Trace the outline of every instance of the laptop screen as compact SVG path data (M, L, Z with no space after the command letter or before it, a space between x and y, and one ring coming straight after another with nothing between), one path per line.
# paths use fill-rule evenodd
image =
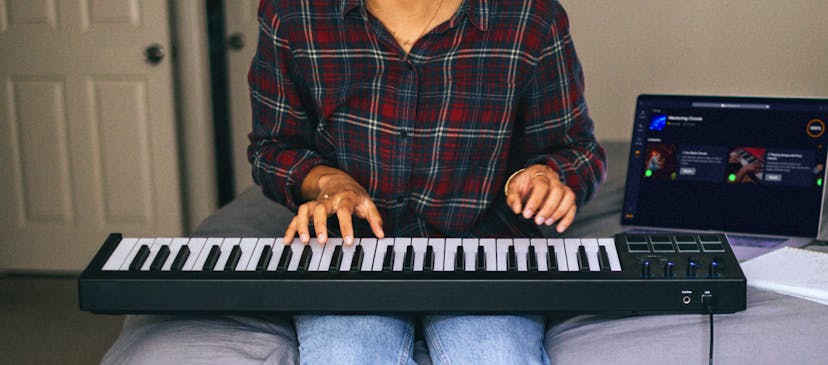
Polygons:
M622 219L622 224L654 227L694 229L798 237L816 237L819 229L825 176L828 112L828 100L809 99L755 98L642 95L638 97L630 155Z

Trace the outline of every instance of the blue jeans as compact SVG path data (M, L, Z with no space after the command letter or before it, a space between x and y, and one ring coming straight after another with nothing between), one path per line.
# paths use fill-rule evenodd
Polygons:
M428 347L432 363L436 365L447 364L551 364L542 342L545 331L545 320L543 316L427 315L420 318L424 329L422 336ZM332 315L300 315L294 317L299 344L300 364L416 364L413 357L416 318L411 316Z

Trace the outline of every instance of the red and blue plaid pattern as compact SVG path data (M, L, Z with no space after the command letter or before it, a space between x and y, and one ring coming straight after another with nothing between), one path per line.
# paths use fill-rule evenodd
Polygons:
M287 1L263 0L259 8L260 40L249 73L253 118L248 154L253 167L253 176L268 197L294 210L301 202L298 188L310 169L322 163L346 171L366 188L382 214L386 236L538 236L540 232L534 223L512 213L504 201L503 186L510 173L534 163L545 163L559 172L564 182L575 191L579 206L592 195L605 176L605 156L602 147L596 143L584 96L583 74L572 43L564 10L555 1L464 1L455 16L422 37L407 56L380 22L363 8L361 0L319 0ZM357 235L371 232L357 228Z

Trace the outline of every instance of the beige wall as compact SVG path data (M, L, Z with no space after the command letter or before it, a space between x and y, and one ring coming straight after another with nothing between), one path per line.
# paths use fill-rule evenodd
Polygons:
M587 96L597 135L600 139L627 140L631 135L635 96L645 93L828 97L828 3L824 0L622 0L560 0L569 14L572 35L585 71Z

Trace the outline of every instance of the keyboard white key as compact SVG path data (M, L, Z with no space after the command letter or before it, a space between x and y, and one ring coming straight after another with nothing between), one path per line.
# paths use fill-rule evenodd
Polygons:
M167 259L164 263L161 269L163 271L170 271L172 265L181 248L181 247L185 246L189 239L184 237L176 237L178 238L173 238L170 244L170 251L169 255Z
M196 265L206 244L207 240L206 238L192 238L188 241L187 245L190 249L190 253L187 260L183 266L182 271L200 271L202 267Z
M548 239L548 246L554 248L555 252L557 267L557 271L569 271L569 269L566 251L563 239ZM545 256L543 260L546 260Z
M256 262L252 263L252 270L249 270L250 262L255 252L258 255L261 253L255 251L259 239L255 238L242 238L239 244L241 251L241 255L237 264L235 268L236 271L254 271L255 269Z
M121 264L120 269L121 271L125 271L129 270L129 267L132 262L137 254L138 251L142 245L147 245L152 243L155 239L139 238L138 240L127 255L125 259Z
M476 270L476 262L477 248L479 245L479 240L471 238L464 238L462 241L462 245L464 252L464 263L465 271L472 272Z
M312 253L311 259L309 264L308 271L318 271L322 257L324 249L324 245L319 242L315 237L310 240L309 246L311 247Z
M413 238L411 241L411 246L413 247L414 257L413 271L422 271L424 270L426 250L428 246L428 238Z
M528 271L528 248L530 245L530 240L525 238L517 238L513 240L513 243L518 262L517 269L519 271ZM534 262L539 262L536 257L536 261Z
M317 271L329 271L331 265L331 261L333 257L333 253L337 247L341 247L344 241L340 238L329 238L324 246L317 269Z
M591 238L586 239L581 239L581 243L585 248L589 264L589 271L600 271L600 268L598 256L598 243L597 239Z
M274 239L272 238L261 238L259 239L255 239L255 244L253 247L246 264L244 267L239 269L241 271L255 271L258 263L261 257L262 251L269 239L271 246ZM242 242L243 242L247 239L243 239ZM245 255L245 252L242 253ZM241 266L241 259L240 264Z
M221 253L218 259L214 268L215 271L224 271L225 267L233 247L238 245L242 239L239 238L225 238L220 247Z
M142 266L141 271L149 271L153 262L154 262L161 248L161 247L170 245L172 241L172 238L156 238L154 243L150 248L150 254L147 258ZM168 255L167 260L170 259Z
M382 271L383 261L386 254L386 251L390 249L393 250L394 238L385 238L377 240L376 248L374 253L372 271Z
M485 268L486 271L497 271L499 264L497 256L497 240L490 238L483 238L479 240L479 247L483 247L485 254L485 261L486 259ZM475 259L477 254L475 249Z
M407 248L411 243L411 238L396 238L394 241L394 256L392 270L395 271L403 271L404 265L404 259Z
M350 271L351 266L355 251L357 246L361 246L363 239L355 238L353 244L349 245L344 245L344 243L341 243L342 251L342 259L340 263L339 272L345 272Z
M130 253L138 242L138 238L123 238L102 267L102 270L107 271L113 271L122 270L123 265Z
M208 238L203 247L198 257L198 260L194 263L193 271L203 271L203 267L208 257L210 252L214 246L218 246L222 243L223 239L219 238Z
M145 244L149 247L150 251L148 255L140 269L140 271L149 271L152 260L154 260L155 256L160 248L160 243L158 238L153 239L148 239Z
M297 238L296 237L290 245L290 248L292 252L291 262L288 264L287 271L293 272L297 271L301 258L302 252L306 245Z
M280 237L275 239L273 243L272 250L272 256L266 270L270 272L278 270L278 264L282 256L285 251L291 249L284 244L283 238Z
M434 256L434 266L433 271L444 271L445 249L445 239L441 238L433 238L428 240L428 244L433 248Z
M360 240L360 244L363 248L363 258L362 267L359 269L362 271L372 271L375 254L378 244L378 240L375 238L365 238Z
M456 238L449 238L444 241L445 248L444 253L444 262L443 271L455 271L455 256L457 252L458 247L462 246L462 239Z
M602 238L598 240L598 244L605 247L609 259L610 267L611 271L621 271L620 261L617 253L614 239L608 238Z
M532 245L535 249L535 252L538 265L538 271L543 271L541 272L549 271L549 267L547 261L548 243L547 239L541 238L534 238L530 240L531 247Z
M581 239L577 238L565 238L564 241L564 246L565 246L568 271L579 271L578 260L577 256L578 254L578 248L581 244Z
M497 239L496 249L497 271L508 271L508 250L513 244L513 239Z

